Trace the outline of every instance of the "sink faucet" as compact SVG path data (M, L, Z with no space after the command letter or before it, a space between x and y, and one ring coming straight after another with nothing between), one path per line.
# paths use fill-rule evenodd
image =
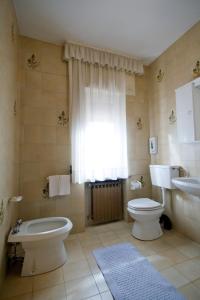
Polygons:
M12 234L15 234L19 232L20 225L22 224L22 219L18 219L16 222L16 223L13 228L12 230Z

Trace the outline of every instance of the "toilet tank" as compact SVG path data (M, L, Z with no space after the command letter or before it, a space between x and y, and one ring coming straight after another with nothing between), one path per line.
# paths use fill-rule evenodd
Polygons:
M150 165L150 173L151 177L152 185L169 189L175 189L175 187L172 182L172 179L176 177L179 177L179 168L178 166L162 165Z

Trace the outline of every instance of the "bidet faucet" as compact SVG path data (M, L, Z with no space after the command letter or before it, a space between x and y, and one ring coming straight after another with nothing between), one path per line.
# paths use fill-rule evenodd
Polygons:
M20 225L22 224L22 219L18 219L16 222L16 223L13 228L12 230L12 234L15 234L19 232Z

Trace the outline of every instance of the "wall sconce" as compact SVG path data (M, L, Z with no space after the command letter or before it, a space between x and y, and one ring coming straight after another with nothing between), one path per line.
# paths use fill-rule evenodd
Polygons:
M164 71L163 73L161 69L158 71L158 75L156 76L157 82L161 82L164 76Z
M40 61L36 58L35 54L32 54L30 58L27 59L27 64L29 68L33 69L37 67L38 65L39 67Z
M172 110L170 115L169 118L169 124L172 124L176 122L176 116L174 110Z
M196 63L194 70L193 68L193 73L194 77L196 77L200 76L200 62L199 59Z
M137 129L141 130L143 126L141 118L139 118L137 122Z
M65 113L63 110L60 115L58 117L58 124L63 126L67 124L68 120L68 118L67 118Z

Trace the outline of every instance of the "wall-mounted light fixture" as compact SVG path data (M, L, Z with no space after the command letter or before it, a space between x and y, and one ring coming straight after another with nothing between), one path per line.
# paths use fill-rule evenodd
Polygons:
M200 76L200 63L199 59L196 63L195 68L193 70L193 76L196 77Z
M34 69L39 66L40 62L36 57L35 53L34 55L33 53L30 58L27 59L27 66L32 69Z
M156 76L157 82L161 82L164 76L164 72L160 69L158 72L158 75Z

